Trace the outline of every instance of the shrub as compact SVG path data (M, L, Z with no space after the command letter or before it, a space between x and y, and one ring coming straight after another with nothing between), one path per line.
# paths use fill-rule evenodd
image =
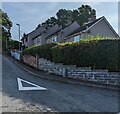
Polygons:
M100 39L98 40L86 40L78 43L66 44L62 45L58 45L52 48L53 61L57 62L61 62L65 64L69 64L76 65L82 67L92 67L92 69L107 69L111 71L116 71L120 70L120 58L117 57L120 56L120 53L117 52L120 51L120 48L117 46L120 45L120 40L114 39Z
M34 56L37 54L41 57L45 58L58 63L63 63L67 65L76 65L82 67L90 67L93 69L107 69L111 71L120 71L120 39L102 38L104 37L95 36L97 37L90 37L86 39L76 43L74 42L66 43L52 44L48 44L40 46L34 46L30 48L25 49L23 53L24 54L26 54Z
M52 54L51 50L52 52L51 47L52 47L58 44L54 43L51 43L53 44L49 44L38 46L33 46L29 48L27 48L23 51L23 55L27 54L28 55L36 56L36 54L40 57L42 57L46 59L52 60L53 56L52 58Z

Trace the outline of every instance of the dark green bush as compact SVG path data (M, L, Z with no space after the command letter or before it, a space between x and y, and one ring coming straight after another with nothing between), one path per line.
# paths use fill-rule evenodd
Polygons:
M107 69L111 71L116 71L120 70L120 52L120 40L113 39L115 40L109 39L103 40L93 40L76 43L60 45L58 45L52 48L53 56L53 61L57 62L61 62L65 64L69 64L76 65L82 67L92 67L92 69Z
M39 46L35 46L28 48L27 48L23 51L23 55L27 54L28 55L36 56L36 54L40 57L47 59L52 60L53 56L52 58L52 52L51 47L58 45L55 43L51 43L53 44L48 44Z
M69 65L76 65L82 67L90 67L93 69L107 69L111 71L120 71L120 40L116 39L112 39L108 38L109 39L103 38L99 38L97 35L97 39L96 39L92 37L91 39L81 40L80 42L76 43L71 43L53 44L48 44L40 46L35 46L24 50L23 54L27 54L35 56L37 54L40 56L38 57L43 57L43 58L51 60L55 62L62 63Z

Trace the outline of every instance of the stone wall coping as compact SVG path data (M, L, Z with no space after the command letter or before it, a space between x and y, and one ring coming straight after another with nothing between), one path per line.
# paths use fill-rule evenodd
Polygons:
M108 73L108 70L97 69L95 70L91 70L91 72L104 72Z
M76 67L76 65L65 65L63 66L70 67Z
M116 75L120 75L120 72L107 72L111 75L113 74Z
M84 69L91 69L91 67L77 67L75 68Z
M55 65L63 65L63 63L55 63Z

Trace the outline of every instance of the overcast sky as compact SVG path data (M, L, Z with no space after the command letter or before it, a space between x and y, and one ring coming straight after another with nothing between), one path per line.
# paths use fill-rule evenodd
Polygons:
M11 31L12 33L12 38L18 40L18 28L16 25L16 23L19 23L21 26L21 37L24 32L27 33L28 33L35 29L37 25L43 22L49 18L50 17L55 15L58 10L62 8L69 9L76 9L82 5L89 5L96 10L97 14L97 18L102 17L100 16L105 16L109 22L113 27L116 31L117 33L118 31L118 2L83 2L69 2L65 3L61 2L15 2L4 2L3 1L2 6L3 11L7 13L10 18L10 19L13 23L13 26Z

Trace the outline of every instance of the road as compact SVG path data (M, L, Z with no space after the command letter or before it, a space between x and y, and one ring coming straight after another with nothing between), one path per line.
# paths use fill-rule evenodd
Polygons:
M29 112L117 112L118 110L118 92L116 91L109 90L91 87L80 85L70 84L66 83L58 82L42 79L31 74L25 71L12 62L7 58L3 56L2 59L2 65L3 69L2 76L2 111L5 112L20 112L24 111ZM30 82L43 87L47 89L48 90L41 90L19 91L18 86L17 78L23 79Z

